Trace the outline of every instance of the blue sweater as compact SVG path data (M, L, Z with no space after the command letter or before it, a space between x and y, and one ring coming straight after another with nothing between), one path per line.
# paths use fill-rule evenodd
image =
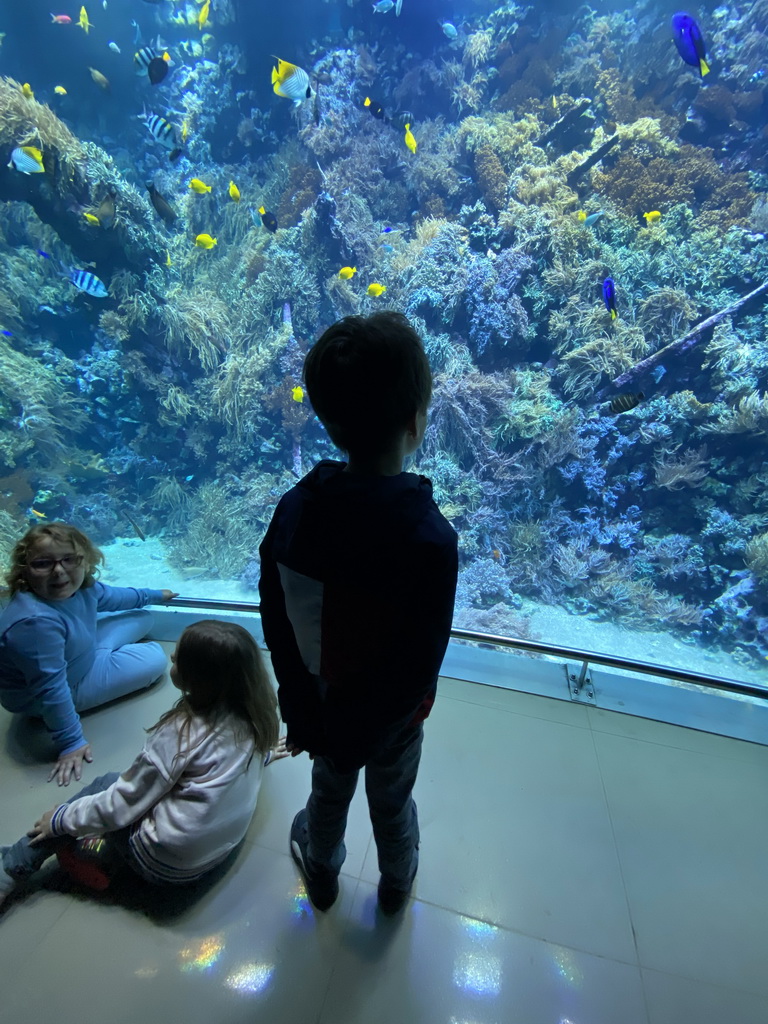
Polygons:
M17 592L0 616L0 703L7 711L42 715L61 756L80 748L86 743L73 699L73 691L93 666L95 655L97 613L140 608L148 603L162 603L162 590L110 587L97 581L92 587L80 589L68 599L50 602L29 592Z
M366 477L342 472L345 463L322 461L281 499L261 547L261 619L278 686L278 697L289 740L312 753L329 757L343 773L360 767L379 752L403 724L424 720L434 701L438 673L449 641L458 569L457 535L434 503L430 480L408 472L392 477Z

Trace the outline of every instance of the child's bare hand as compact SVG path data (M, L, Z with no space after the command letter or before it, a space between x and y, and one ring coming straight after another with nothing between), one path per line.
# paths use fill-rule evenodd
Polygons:
M167 589L163 589L162 592L163 597L162 598L163 602L166 603L179 596L179 593Z
M41 817L27 833L30 838L30 846L36 845L53 835L51 824L52 818L55 812L56 808L52 809L44 813Z
M286 751L291 755L289 756L295 757L305 752L304 749L294 744L286 744ZM309 752L308 756L310 760L314 760L314 754L310 753Z
M56 765L48 776L48 782L56 778L59 786L68 786L73 773L76 780L80 781L82 774L82 761L93 762L93 757L90 745L85 745L65 755L60 756Z
M286 736L281 736L276 747L270 750L268 760L264 763L267 765L272 763L275 761L289 756L289 752L286 748Z

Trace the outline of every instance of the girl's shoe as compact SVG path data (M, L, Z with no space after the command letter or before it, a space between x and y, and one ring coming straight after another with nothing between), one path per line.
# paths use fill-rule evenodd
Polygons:
M60 866L70 878L87 888L99 891L107 890L113 878L109 871L109 860L106 841L103 837L80 838L58 848L56 855Z

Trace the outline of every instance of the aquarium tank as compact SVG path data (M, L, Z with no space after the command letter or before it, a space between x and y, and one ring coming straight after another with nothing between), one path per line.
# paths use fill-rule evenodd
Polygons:
M342 316L392 308L406 314L422 336L435 378L425 442L406 467L431 479L437 504L458 532L461 562L454 625L481 632L555 643L743 680L768 682L768 35L768 1L675 8L666 4L491 3L485 0L290 0L273 6L244 0L87 0L84 6L29 0L0 10L0 553L2 559L31 522L62 519L85 530L106 553L106 582L173 588L184 596L258 602L258 547L279 497L320 459L338 457L301 387L304 355L326 327Z

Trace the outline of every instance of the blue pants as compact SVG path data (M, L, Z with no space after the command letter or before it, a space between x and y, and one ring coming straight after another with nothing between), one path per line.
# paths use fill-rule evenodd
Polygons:
M365 765L365 784L381 876L388 884L396 888L409 889L418 866L418 847L420 838L416 805L412 795L420 760L423 737L423 725L403 727L384 750ZM338 874L347 854L344 840L349 806L356 789L359 772L339 773L327 758L317 757L313 761L312 790L307 806L309 845L307 853L310 867Z
M149 686L166 671L168 657L157 642L138 643L151 628L153 617L151 612L143 608L125 611L100 613L97 621L95 659L93 665L83 679L72 687L75 708L79 713Z
M68 837L52 837L32 846L29 838L25 835L13 845L2 849L2 869L17 882L26 879L41 868L46 859L53 855L63 842L72 842ZM132 865L132 857L128 843L129 828L108 834L110 853L116 854L119 859ZM81 797L95 794L107 790L119 777L119 773L111 772L99 777L76 793L65 802L69 804Z

